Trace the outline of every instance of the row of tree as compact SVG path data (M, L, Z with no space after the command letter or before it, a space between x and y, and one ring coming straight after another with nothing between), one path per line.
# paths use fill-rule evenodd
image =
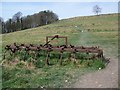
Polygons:
M0 16L0 24L1 26L0 27L2 31L1 33L3 34L4 33L8 33L22 30L30 28L32 28L44 25L49 24L58 20L59 20L58 16L54 13L52 11L46 10L45 11L41 11L41 12L35 14L22 17L22 13L21 12L17 12L17 13L13 15L14 16L5 22L4 21Z

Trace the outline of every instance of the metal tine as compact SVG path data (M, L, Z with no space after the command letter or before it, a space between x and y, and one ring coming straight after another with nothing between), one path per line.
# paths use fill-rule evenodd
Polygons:
M76 59L76 54L77 52L84 53L93 53L98 55L94 55L94 56L90 58L97 58L95 57L102 58L103 58L103 50L98 47L100 46L93 46L89 47L85 46L80 46L70 45L72 44L68 45L67 42L67 37L65 37L56 35L54 36L48 36L46 39L46 43L44 45L40 44L39 45L31 44L22 44L18 45L15 43L11 45L6 45L5 48L6 51L11 51L13 54L17 51L21 51L23 49L27 52L25 53L29 53L31 51L35 52L35 55L36 57L38 52L36 51L41 51L41 50L46 52L46 61L45 59L46 65L49 65L50 52L55 51L59 52L60 54L60 59L59 57L60 61L60 65L62 65L62 60L64 51L65 52L69 52L70 54L70 58L72 53L73 54L73 58ZM54 46L48 43L52 42L50 41L56 38L65 38L66 40L66 45L62 45ZM49 37L53 38L49 41L48 42L48 37ZM74 64L76 61L77 60L74 60Z

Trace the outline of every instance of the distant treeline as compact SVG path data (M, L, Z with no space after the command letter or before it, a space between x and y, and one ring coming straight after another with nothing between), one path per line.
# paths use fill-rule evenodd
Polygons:
M52 11L46 10L45 11L41 11L41 12L35 14L22 17L22 13L21 12L17 12L17 13L13 15L14 16L5 22L4 21L2 17L0 17L0 23L1 27L0 27L2 31L1 32L2 34L7 33L18 31L30 28L32 28L44 25L49 24L58 20L59 20L58 16L54 13Z

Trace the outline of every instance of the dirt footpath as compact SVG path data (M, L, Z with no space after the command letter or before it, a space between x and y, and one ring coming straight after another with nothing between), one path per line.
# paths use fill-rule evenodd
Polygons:
M117 57L112 57L111 59L110 57L110 62L105 69L100 70L95 72L86 74L82 76L79 78L78 78L77 82L72 86L75 88L118 88L118 61Z

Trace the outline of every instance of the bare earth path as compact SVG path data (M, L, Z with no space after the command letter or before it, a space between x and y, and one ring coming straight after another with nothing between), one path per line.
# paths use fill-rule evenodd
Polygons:
M74 87L77 88L117 88L118 86L118 60L114 58L112 58L111 57L110 62L106 68L102 70L87 74L80 77L79 80L75 83Z
M79 78L78 79L74 85L72 86L75 88L118 88L118 58L116 56L112 57L111 55L110 60L110 62L105 69L100 70L86 74L82 76Z

